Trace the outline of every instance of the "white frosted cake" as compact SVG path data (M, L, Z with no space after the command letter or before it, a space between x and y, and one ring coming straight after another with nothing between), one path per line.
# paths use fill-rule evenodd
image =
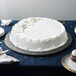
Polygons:
M66 43L68 39L67 34L65 28L62 23L61 23L56 20L50 19L50 18L34 17L29 17L31 18L24 19L15 24L12 28L10 35L10 41L17 47L24 50L32 51L37 52L41 52L50 50L55 49L62 46Z

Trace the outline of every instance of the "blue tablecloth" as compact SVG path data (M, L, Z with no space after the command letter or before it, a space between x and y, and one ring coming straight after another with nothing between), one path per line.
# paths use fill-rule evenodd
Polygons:
M72 36L73 40L71 46L67 48L67 49L62 52L52 55L41 57L30 56L24 55L19 54L14 52L10 50L7 52L7 54L16 58L20 60L20 63L11 65L14 66L47 66L54 67L52 66L56 67L54 66L58 67L62 67L61 61L62 57L70 53L71 53L72 50L76 48L76 34L74 33L74 29L76 25L76 21L65 21L65 24L64 25L68 33L69 32ZM1 21L0 23L0 27L4 28L6 33L5 36L4 35L1 39L0 37L0 41L4 40L5 37L7 33L11 31L13 25L17 23L19 21L17 20L13 20L13 22L8 26L1 26ZM4 43L2 45L0 42L0 45L3 49L4 50L8 49Z

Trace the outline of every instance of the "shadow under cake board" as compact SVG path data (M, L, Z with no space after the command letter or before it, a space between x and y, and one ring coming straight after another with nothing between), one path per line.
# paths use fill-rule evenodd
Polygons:
M69 47L72 42L72 36L67 32L68 39L66 43L64 43L66 44L56 49L51 50L47 51L40 52L36 52L25 50L19 48L14 45L13 44L10 40L9 38L10 32L6 35L6 36L4 41L7 47L12 50L16 52L21 54L28 55L41 56L53 54L57 53L61 51L62 51L68 47Z

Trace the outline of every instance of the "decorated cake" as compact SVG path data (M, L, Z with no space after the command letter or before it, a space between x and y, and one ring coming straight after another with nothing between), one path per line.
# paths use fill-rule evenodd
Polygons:
M31 51L38 52L42 52L50 50L50 51L54 49L58 48L64 45L66 44L64 43L66 43L68 39L66 31L64 25L58 21L53 19L40 17L30 17L25 19L24 19L15 24L12 28L11 32L9 36L11 42L17 47L26 51L26 50Z

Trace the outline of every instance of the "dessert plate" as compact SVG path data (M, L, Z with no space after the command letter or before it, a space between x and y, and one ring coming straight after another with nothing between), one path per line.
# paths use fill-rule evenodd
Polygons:
M73 62L70 57L70 53L69 55L67 55L63 57L61 62L62 62L63 67L70 71L71 72L76 73L76 62Z
M9 38L10 32L9 32L6 36L4 41L7 47L14 51L18 53L29 55L47 55L56 53L61 51L67 48L68 47L69 47L72 42L72 38L70 34L68 33L67 32L68 38L68 39L66 43L64 43L66 44L56 49L51 50L47 51L40 52L36 52L25 50L23 50L13 45Z

